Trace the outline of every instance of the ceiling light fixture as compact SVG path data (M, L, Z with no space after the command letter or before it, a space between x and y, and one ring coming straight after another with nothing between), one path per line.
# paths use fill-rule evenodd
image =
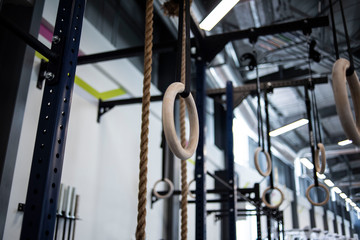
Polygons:
M340 195L339 196L344 199L348 198L346 197L348 196L344 193L340 193Z
M352 140L347 139L339 142L338 141L338 145L343 146L348 145L352 143Z
M353 207L357 206L356 205L354 202L352 202L349 204Z
M292 130L302 126L308 124L309 121L306 119L301 119L294 122L279 128L270 132L269 135L273 137L277 136Z
M222 0L211 12L199 25L200 28L204 30L209 31L229 12L239 1L240 0Z
M334 185L334 183L329 179L325 179L324 182L328 187L333 187Z
M350 198L346 198L345 201L351 204L352 202Z
M326 178L326 175L325 174L321 174L317 172L318 173L316 173L318 178L322 180Z
M342 191L337 187L333 187L332 189L335 193L340 194Z
M301 158L300 161L305 167L311 170L314 168L313 164L311 163L309 159L305 158Z

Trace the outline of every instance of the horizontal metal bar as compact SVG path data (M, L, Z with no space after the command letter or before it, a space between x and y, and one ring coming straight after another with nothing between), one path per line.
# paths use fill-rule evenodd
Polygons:
M201 54L205 61L211 62L214 57L222 50L228 42L236 40L244 39L248 38L252 42L256 42L257 38L261 36L277 34L285 32L290 32L299 30L303 30L305 32L310 32L312 28L324 27L329 25L328 17L321 17L309 18L301 20L284 23L276 24L270 26L266 26L257 28L252 28L243 30L212 35L201 39L201 43L200 48L202 48Z
M217 203L226 202L229 200L227 199L208 199L207 198L206 203ZM193 204L197 202L194 200L188 200L189 205L190 204Z
M209 194L225 194L233 191L234 190L218 189L208 189L206 192ZM243 194L250 193L254 192L254 188L248 188L240 189L242 188L237 188L236 190L238 194ZM179 195L181 194L181 190L174 190L173 193L173 195ZM166 194L168 192L166 191L158 191L159 194L162 195ZM196 193L196 191L195 190L191 190L192 193Z
M55 60L58 56L53 52L46 46L37 39L30 34L24 31L19 27L15 24L10 21L5 17L1 15L0 16L0 25L1 25L10 31L25 42L27 44L35 50L51 61Z
M211 210L207 210L207 213L222 212L227 212L230 210L226 209L209 209ZM256 209L237 209L237 212L241 213L242 212L256 212Z
M283 80L268 82L262 82L260 85L261 90L268 89L269 87L274 88L290 87L297 86L303 86L309 82L309 78L304 78L306 79L292 80ZM243 93L255 91L256 89L256 84L247 84L242 86L236 87L234 89L234 93L239 93L243 92ZM225 88L220 88L218 89L211 89L206 92L208 96L213 97L225 94ZM321 84L329 82L327 77L321 77L319 78L312 78L313 83L316 84Z
M104 61L117 60L115 59L127 58L131 57L140 56L144 54L144 46L138 46L134 47L123 49L92 54L88 55L80 56L78 58L78 65L80 65L100 62ZM175 51L176 49L176 41L171 42L158 44L154 44L153 47L153 53L159 53Z
M287 32L291 32L299 30L312 29L310 28L324 27L329 26L328 16L321 17L309 18L306 19L295 21L277 24L256 28L250 28L250 29L233 32L225 33L217 35L212 35L205 38L214 42L225 39L228 41L243 39L252 37L255 38L261 36L271 35L276 34Z
M121 105L134 104L143 102L142 101L142 97L138 97L140 98L133 98L117 100L109 101L101 101L99 105L100 108L105 108L109 107L109 108L114 106ZM162 101L163 97L163 95L158 95L156 96L152 96L150 97L150 101Z

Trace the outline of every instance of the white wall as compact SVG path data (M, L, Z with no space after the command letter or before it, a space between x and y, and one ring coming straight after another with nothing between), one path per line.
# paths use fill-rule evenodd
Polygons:
M315 211L314 210L315 214L315 218L316 228L318 228L324 230L324 221L323 217L324 213L324 209L325 208L316 206L314 207Z
M306 198L302 196L298 196L298 213L299 225L299 229L303 229L306 227L310 227L310 212L311 206L307 199Z
M342 231L342 225L341 227L342 223L342 217L341 217L337 215L336 217L337 221L338 234L343 235L344 233Z
M328 225L328 229L330 230L327 230L331 233L334 233L334 226L333 222L335 217L334 218L334 213L328 210L327 211Z
M136 216L139 151L141 109L139 105L119 107L104 115L100 124L96 123L97 105L84 100L75 90L73 97L64 162L62 182L76 187L81 197L79 216L83 219L77 225L77 239L118 239L120 235L130 240L136 228ZM36 75L33 71L25 114L14 178L4 239L18 239L21 222L22 214L16 212L17 203L24 202L25 198L36 130L42 92L35 88L36 82ZM150 115L149 146L149 172L148 189L151 189L152 185L159 177L161 173L161 151L160 147L161 123L157 116ZM163 203L159 201L152 210L148 209L148 219L152 219L147 224L148 239L160 239L162 234L162 223Z

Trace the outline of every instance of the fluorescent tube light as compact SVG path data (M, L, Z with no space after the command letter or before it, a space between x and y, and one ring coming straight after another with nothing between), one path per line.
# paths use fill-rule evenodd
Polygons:
M349 204L353 207L357 206L356 205L354 202L352 202Z
M350 198L346 198L345 201L351 204L352 202Z
M273 137L277 136L292 130L302 126L308 123L309 121L306 119L301 119L294 122L279 128L270 132L269 135Z
M313 164L308 160L310 159L305 158L301 158L300 161L306 168L310 169L310 170L314 168Z
M357 206L353 208L357 211L360 211L360 208Z
M343 146L348 145L352 143L352 140L347 139L339 142L338 141L338 145Z
M240 0L222 0L212 11L199 25L200 28L204 30L209 31L229 12L239 1Z
M344 199L348 198L346 197L348 196L344 193L340 193L340 195L339 196Z
M324 182L327 186L332 187L334 186L334 183L329 179L325 179Z
M335 193L340 194L342 191L337 187L333 187L332 189Z
M325 180L326 176L325 174L321 174L317 172L318 173L316 173L318 178L323 180L324 178Z

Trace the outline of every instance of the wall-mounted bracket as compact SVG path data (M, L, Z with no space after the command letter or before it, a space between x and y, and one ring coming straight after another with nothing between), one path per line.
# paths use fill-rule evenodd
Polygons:
M99 124L101 116L103 115L114 107L117 106L126 105L131 104L142 103L142 98L140 97L138 98L132 98L124 99L109 101L102 101L101 99L99 100L98 109L97 121ZM163 95L158 95L154 96L151 96L150 99L151 102L158 101L162 101L163 97Z

